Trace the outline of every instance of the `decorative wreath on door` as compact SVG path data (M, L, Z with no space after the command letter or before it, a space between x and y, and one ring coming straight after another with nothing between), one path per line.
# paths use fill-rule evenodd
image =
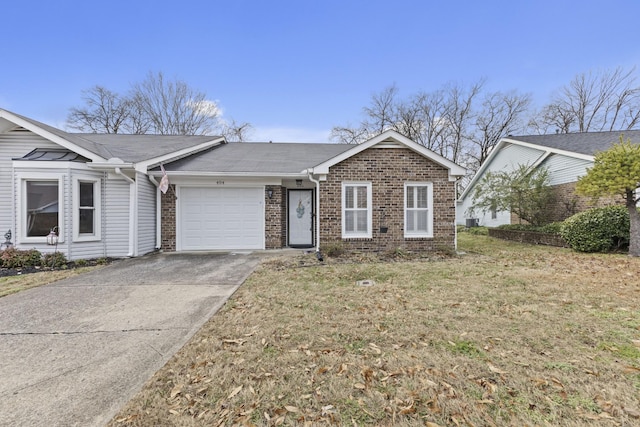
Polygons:
M297 218L300 219L303 217L305 210L304 206L302 205L302 201L300 198L299 201L297 208L296 207Z

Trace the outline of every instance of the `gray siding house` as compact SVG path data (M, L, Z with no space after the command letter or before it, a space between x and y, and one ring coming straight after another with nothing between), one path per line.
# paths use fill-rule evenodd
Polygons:
M290 247L319 248L329 242L360 251L401 249L424 251L456 246L455 221L455 186L464 169L391 130L358 145L328 144L227 143L223 137L68 133L0 108L0 235L11 229L15 246L20 249L36 248L42 252L61 251L70 259L138 256L156 250L172 251L255 250ZM53 230L59 235L56 248L47 244L47 236ZM162 165L170 182L166 192L161 191L160 183L164 175Z
M554 188L555 198L554 203L549 207L551 220L560 221L578 212L593 206L591 200L575 195L576 181L587 173L587 169L593 166L594 156L597 152L604 151L619 141L621 134L625 140L629 139L634 143L640 143L640 130L629 131L576 133L543 135L510 136L500 140L459 198L457 204L457 224L464 225L467 219L474 218L479 219L479 225L492 227L511 223L513 219L510 212L480 212L473 209L473 194L475 186L489 171L512 171L520 165L528 165L533 168L546 167L550 174L550 185ZM607 199L604 203L612 203L611 199Z

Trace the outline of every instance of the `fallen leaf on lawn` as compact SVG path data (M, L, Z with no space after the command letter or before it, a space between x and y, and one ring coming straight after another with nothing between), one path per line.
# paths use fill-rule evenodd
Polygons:
M297 407L293 406L285 405L285 409L289 412L295 413L299 412L299 409Z
M427 426L425 427L441 427L440 425L432 422L427 421L425 425Z
M235 344L240 345L244 344L245 340L241 339L222 339L223 343L228 344Z
M636 410L638 409L630 408L624 408L625 413L631 417L631 418L638 419L640 418L640 411Z
M356 383L355 385L354 383L354 388L362 390L363 390L367 387L365 385L360 383Z
M494 373L501 375L507 374L509 372L500 369L496 367L491 364L488 364L489 370Z
M172 389L170 393L170 398L174 399L173 398L182 392L183 386L182 384L178 384L180 385L175 385Z
M623 372L629 374L634 374L640 372L640 368L633 366L625 366Z
M228 399L230 399L235 396L242 390L243 386L244 385L239 385L241 386L236 387L231 393L228 397Z
M336 412L333 405L326 405L321 408L321 415L324 416L328 415L329 414L334 413Z
M173 409L170 409L169 412L170 413L174 415L179 415L179 412Z
M484 399L477 401L477 403L482 404L493 404L494 402L493 400L489 399Z

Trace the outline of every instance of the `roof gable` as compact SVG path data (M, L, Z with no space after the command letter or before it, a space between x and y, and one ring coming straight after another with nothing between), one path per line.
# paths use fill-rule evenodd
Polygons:
M630 139L632 143L640 143L640 130L629 130L625 131L595 132L537 135L509 136L501 139L478 170L460 197L460 201L468 196L476 182L482 177L494 159L503 148L511 144L541 150L541 156L534 166L540 164L551 154L558 154L577 159L593 162L595 154L601 151L605 151L618 141L621 135L625 139Z
M440 165L448 170L451 179L466 175L466 169L443 157L430 150L425 147L414 142L408 138L393 130L388 130L346 151L313 167L313 173L318 174L325 175L329 173L329 168L363 151L373 147L386 148L390 148L405 147Z
M145 135L70 133L61 130L0 108L0 132L5 132L15 127L23 128L50 141L55 143L65 149L74 152L96 164L104 164L110 159L117 159L124 163L135 164L137 169L143 172L151 165L170 160L174 160L225 142L222 136Z

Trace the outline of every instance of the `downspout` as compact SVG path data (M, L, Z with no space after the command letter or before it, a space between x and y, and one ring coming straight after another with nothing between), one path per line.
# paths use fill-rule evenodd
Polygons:
M316 254L319 258L320 254L320 218L319 214L320 210L320 184L319 180L315 180L312 175L313 171L308 169L307 168L308 177L310 181L316 185L316 190L315 194L316 198L316 211L315 215L316 223Z
M149 179L155 186L157 190L156 201L156 243L155 247L158 251L161 247L161 198L162 196L159 187L159 183L153 175L148 175Z
M131 257L135 256L136 250L135 251L137 235L136 230L136 216L137 218L136 211L137 213L136 204L136 192L135 181L122 172L122 171L119 167L115 167L115 173L121 176L130 184L129 219L129 252L127 256Z

